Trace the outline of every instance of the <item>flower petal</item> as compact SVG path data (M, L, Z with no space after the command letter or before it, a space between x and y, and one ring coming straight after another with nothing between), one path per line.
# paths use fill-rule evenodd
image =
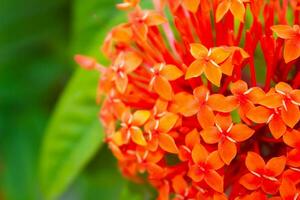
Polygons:
M227 139L222 140L224 141L219 142L218 147L219 154L223 161L228 165L230 164L233 159L234 159L237 153L237 149L235 144Z
M245 8L242 0L234 0L230 1L232 2L230 9L232 13L239 21L244 22Z
M218 6L216 12L216 22L217 22L221 21L225 14L229 11L230 7L231 6L230 1L226 0L223 1L218 4Z
M166 78L167 80L172 81L177 79L183 75L183 73L179 68L174 65L172 65L168 64L167 66L166 64L160 72L160 74Z
M214 118L215 118L214 114L212 110L209 106L205 105L201 106L198 113L197 114L197 118L199 123L204 130L206 127L213 126L214 124Z
M299 122L300 118L300 113L298 105L293 104L291 101L285 101L286 109L288 110L285 110L285 108L281 109L281 117L285 124L292 128Z
M266 123L269 119L272 113L273 112L269 109L262 106L258 106L258 107L253 108L249 110L250 111L246 113L246 116L252 121L256 123Z
M76 55L74 58L77 63L82 67L85 69L90 70L94 69L96 66L97 62L94 58L82 55Z
M188 173L188 175L193 181L198 182L202 181L204 177L204 174L202 170L201 171L198 165L194 165L190 167Z
M235 140L235 141L240 142L244 141L250 138L255 132L255 131L247 126L248 125L242 124L237 124L233 126L230 132L231 133L228 133L229 136Z
M237 108L239 104L237 100L234 96L230 96L224 97L223 95L219 94L214 94L209 97L207 104L215 111L226 113L230 112ZM221 102L223 103L220 103Z
M295 39L296 40L292 39L294 40L287 40L285 41L284 50L284 59L286 63L287 63L298 58L299 58L300 54L300 44L299 40Z
M254 174L248 173L241 177L241 178L239 182L242 185L249 190L254 190L258 189L261 185L262 181L261 178L258 177L253 175Z
M213 189L218 192L222 193L224 189L224 186L223 177L222 177L214 170L210 170L205 174L204 178L205 182Z
M235 82L231 84L231 85L230 89L232 94L239 95L237 94L242 94L248 90L248 87L247 83L241 80L239 80Z
M291 99L295 102L292 103L297 103L295 104L300 105L300 90L296 89L298 90L295 90L291 91L290 95Z
M157 76L154 81L154 89L159 95L161 97L166 100L171 100L173 97L173 91L171 86L167 79L161 76Z
M269 160L266 164L265 169L268 176L276 177L280 175L283 171L285 168L286 163L286 159L285 156L281 156L279 157L274 157Z
M160 118L159 123L158 130L161 132L167 133L168 132L173 128L177 121L179 117L175 114L170 112L167 112L165 115Z
M185 192L186 188L188 188L187 182L185 180L182 175L176 175L178 176L174 176L176 177L172 179L172 184L173 188L177 194L183 194Z
M178 107L178 111L183 115L186 117L192 116L196 114L197 113L199 109L199 105L197 101L194 97L194 96L186 92L179 92L181 93L177 93L174 98L175 99L175 103Z
M208 49L203 45L199 43L192 43L194 44L190 44L190 51L193 57L197 59L199 58L203 58L203 57L207 56L208 52Z
M200 133L205 143L210 144L214 144L218 142L219 142L219 141L221 137L221 135L216 127L212 126L210 127L208 127L202 130Z
M275 25L271 27L271 30L277 34L278 36L279 37L285 39L289 39L294 37L295 35L295 33L292 27L287 25Z
M270 122L269 124L269 128L271 132L271 133L275 139L277 139L281 137L286 131L286 126L282 119L277 115L274 115L274 116Z
M289 166L296 167L300 167L300 149L296 148L288 152L287 157L287 163Z
M174 140L171 136L165 133L160 133L159 136L159 146L164 150L170 153L178 154L176 153L178 153L178 149Z
M208 156L208 153L204 146L198 143L198 144L195 145L192 151L192 158L194 162L195 163L197 164L201 162L205 162Z
M136 126L140 126L144 124L149 118L150 116L150 112L147 110L138 110L133 114L132 123L132 124Z
M263 170L265 166L265 162L262 158L261 156L254 152L248 152L248 154L247 154L245 162L246 166L250 172L251 171L256 172L260 170Z
M194 13L196 13L200 4L200 0L182 0L183 6L188 10Z
M186 73L185 75L185 79L188 79L197 77L201 76L201 75L206 67L206 65L204 61L200 59L196 59L198 60L193 61L188 68Z
M264 179L262 183L262 189L265 193L269 194L273 194L277 193L278 189L279 189L280 183L279 181L273 181L268 179Z
M207 158L207 165L209 165L212 169L217 170L223 167L224 165L224 163L220 157L219 153L218 151L214 151L210 153Z
M265 97L265 93L261 88L257 87L252 87L248 93L246 95L249 100L255 104L259 103L260 100Z
M219 87L220 85L221 80L222 76L222 72L219 66L216 66L214 65L210 62L209 61L204 69L204 73L206 77L210 82Z
M145 22L148 26L155 26L160 25L167 22L168 20L162 15L158 12L152 11L147 13L148 14Z
M280 82L276 84L275 88L276 92L285 94L289 94L293 89L290 85L284 82Z
M215 122L217 126L218 126L223 130L221 131L226 131L232 124L232 118L230 114L231 113L218 113L215 118Z
M202 86L197 87L193 90L193 94L199 102L205 102L209 96L210 91L208 89L205 85L200 85Z
M128 83L128 79L127 75L123 74L123 77L122 77L119 75L116 76L115 82L117 90L121 93L124 93L127 87Z
M125 68L127 73L133 72L136 68L140 66L143 61L143 59L135 53L133 52L128 52L130 53L126 53L125 57L124 55L125 64Z
M290 131L289 130L283 135L283 139L284 143L291 147L300 147L300 131L294 129Z
M219 64L223 62L229 57L232 52L231 50L226 49L223 47L215 47L211 49L211 55L209 56L215 63Z
M200 135L198 131L196 130L198 129L194 129L188 133L185 137L185 143L188 148L193 149L194 146L198 143L200 143Z
M277 108L281 106L282 104L282 98L280 94L273 93L273 94L266 95L266 96L259 101L259 105L260 104L266 107L271 108Z
M134 127L130 128L130 131L131 137L134 143L135 143L142 146L146 146L147 144L147 143L143 135L143 133L141 129L137 127L135 128L136 127L132 128Z

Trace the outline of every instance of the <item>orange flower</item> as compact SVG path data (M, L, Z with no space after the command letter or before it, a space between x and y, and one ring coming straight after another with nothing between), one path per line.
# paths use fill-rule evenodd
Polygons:
M179 78L183 75L183 72L174 65L168 65L161 63L160 64L156 64L153 68L151 68L152 77L149 84L150 89L154 89L160 96L162 98L166 100L172 100L174 94L173 93L172 87L169 81L173 81Z
M261 187L263 191L269 194L275 194L278 190L278 188L280 184L279 180L275 177L278 177L282 173L285 167L286 162L286 158L283 156L271 158L266 164L263 159L257 153L253 152L248 152L245 163L247 168L250 172L241 177L240 182L243 186L249 190L256 190Z
M195 164L190 167L188 174L188 176L196 182L199 182L203 180L213 189L218 192L223 192L223 177L222 177L215 171L221 168L224 164L220 158L217 151L211 152L213 153L208 153L206 149L200 144L196 144L193 149L192 152L192 157L193 161Z
M249 123L249 121L246 117L245 115L249 112L249 110L255 107L254 104L258 102L258 100L259 100L264 97L265 94L262 89L257 87L253 87L249 89L247 83L241 80L238 80L231 85L231 92L236 98L239 103L239 107L238 109L239 115L243 120L244 121Z
M237 151L236 143L244 141L250 138L254 133L254 131L244 124L233 124L232 121L231 116L228 114L225 115L217 114L215 121L215 126L208 127L203 129L200 133L205 143L210 144L214 144L218 143L218 150L219 154L225 164L229 165L236 155Z
M207 79L215 85L220 87L220 83L222 75L222 70L219 64L225 61L229 56L231 52L221 47L212 48L208 50L206 47L201 44L194 43L189 46L191 47L190 51L193 56L196 60L192 63L191 64L187 70L185 77L185 79L189 79L191 78L198 77L204 72L205 75Z
M193 129L193 130L187 133L185 137L184 144L179 147L179 152L178 156L180 160L185 161L193 160L192 159L191 154L192 150L196 144L200 142L200 136L199 132L195 129Z
M142 125L148 120L150 116L150 112L146 110L139 110L131 114L128 110L123 113L121 126L123 126L121 130L116 132L113 137L113 141L118 145L120 145L128 143L131 138L133 142L139 145L145 146L148 144L147 143L144 137L143 132L140 127Z
M294 129L290 131L287 131L283 136L283 141L289 146L293 148L293 149L288 152L287 155L287 164L293 167L300 167L300 131Z
M284 49L284 54L283 56L286 63L287 63L298 58L300 55L300 26L298 25L294 25L293 27L286 25L274 25L276 26L272 26L271 28L278 36L279 37L285 40Z
M248 0L221 0L221 3L219 3L217 8L216 15L216 22L220 22L226 13L230 10L231 12L239 21L244 22L245 9L244 2L248 2Z

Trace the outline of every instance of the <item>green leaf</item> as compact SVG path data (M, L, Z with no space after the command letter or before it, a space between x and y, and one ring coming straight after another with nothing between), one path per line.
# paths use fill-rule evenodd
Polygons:
M56 109L45 135L41 156L41 163L40 170L42 188L47 199L54 199L59 196L72 181L90 159L97 151L103 139L103 133L97 115L99 107L95 102L95 96L98 78L98 73L87 72L83 70L79 69L70 82Z

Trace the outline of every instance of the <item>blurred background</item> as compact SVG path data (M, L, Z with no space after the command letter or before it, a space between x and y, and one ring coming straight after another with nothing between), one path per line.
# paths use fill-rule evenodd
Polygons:
M41 185L41 180L39 167L45 130L59 98L74 72L78 67L73 60L73 55L78 53L96 56L105 63L99 52L99 48L105 35L112 26L125 19L125 15L115 9L116 0L53 0L49 1L31 0L24 1L20 0L1 0L0 7L0 199L18 200L45 199L44 189ZM150 195L141 188L137 188L121 177L116 166L116 162L106 146L98 147L79 172L65 188L49 199L149 199ZM97 80L98 73L88 72L90 76ZM143 197L136 194L134 190L142 191ZM93 106L96 111L100 108Z

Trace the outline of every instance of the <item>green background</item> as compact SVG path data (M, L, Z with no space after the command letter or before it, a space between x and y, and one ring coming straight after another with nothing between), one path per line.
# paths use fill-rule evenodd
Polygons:
M116 0L89 0L81 1L53 0L49 1L31 0L2 0L0 4L0 199L18 200L45 199L133 199L153 199L152 192L142 185L137 187L123 178L118 171L116 161L108 150L106 145L102 145L103 133L96 117L100 107L95 104L95 98L98 76L98 72L87 72L80 70L73 60L74 54L79 53L97 57L104 64L108 63L101 55L99 48L106 34L113 26L125 19L125 14L115 9Z

